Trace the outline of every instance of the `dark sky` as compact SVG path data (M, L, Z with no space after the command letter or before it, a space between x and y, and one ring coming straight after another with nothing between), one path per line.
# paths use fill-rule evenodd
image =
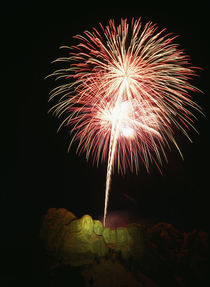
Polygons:
M39 5L21 2L15 4L9 3L5 9L5 42L1 42L5 49L6 69L2 68L6 74L6 82L7 88L3 96L8 102L2 109L4 117L2 126L6 127L4 141L6 145L2 152L5 159L3 168L2 211L7 236L24 232L35 231L39 229L42 216L49 207L64 207L75 213L78 217L87 212L95 218L103 213L106 166L94 167L83 158L75 155L76 143L72 148L71 152L67 153L68 143L70 139L66 129L56 133L60 122L47 113L49 108L48 99L48 93L56 84L51 80L44 80L44 77L54 70L50 62L60 56L64 56L63 52L58 49L60 45L72 45L72 36L97 25L99 21L105 24L111 18L115 18L117 22L122 17L132 18L142 16L145 22L151 20L171 32L181 36L176 40L186 52L191 56L193 64L204 69L194 83L205 93L196 96L196 102L202 106L207 118L197 114L199 121L195 124L201 135L191 132L193 144L181 135L177 135L177 139L186 160L182 161L177 150L167 151L169 163L162 166L163 177L155 167L151 167L151 173L147 174L143 166L140 166L140 172L138 176L130 174L123 176L114 174L112 184L109 206L109 210L127 210L138 213L140 217L156 218L170 222L181 228L191 229L195 228L206 229L209 221L209 204L208 200L209 186L209 93L209 54L208 37L209 31L207 7L193 7L183 10L180 6L172 7L145 7L135 5L112 7L108 2L91 5L81 3L72 5L63 3ZM135 204L126 199L125 192L135 200Z

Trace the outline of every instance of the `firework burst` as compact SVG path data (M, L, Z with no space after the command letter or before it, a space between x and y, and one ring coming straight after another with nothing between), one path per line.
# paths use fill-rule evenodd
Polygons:
M107 172L105 196L104 219L105 223L112 171L115 165L124 174L128 168L138 173L139 159L143 162L147 170L152 162L159 167L162 163L161 157L166 159L165 148L172 143L183 156L174 138L173 126L180 130L190 141L188 130L193 127L195 116L191 113L192 108L201 111L200 107L192 100L189 92L200 91L190 84L189 80L196 75L197 68L191 66L189 57L173 42L176 36L166 33L166 29L159 31L158 26L150 22L143 26L140 19L131 21L130 26L126 19L122 19L120 25L115 26L114 20L110 20L108 25L104 28L101 23L99 29L92 28L92 32L86 31L81 35L74 36L78 42L76 46L64 47L70 49L68 57L57 58L57 62L67 62L67 68L57 70L51 74L57 78L64 78L67 83L57 87L51 91L50 100L56 97L60 98L52 109L58 118L64 114L65 118L60 127L64 125L69 126L72 133L71 145L73 141L78 141L78 151L86 153L87 161L91 155L94 162L107 161Z

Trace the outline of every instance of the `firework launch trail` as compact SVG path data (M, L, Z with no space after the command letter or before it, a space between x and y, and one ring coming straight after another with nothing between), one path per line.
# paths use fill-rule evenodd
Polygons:
M139 160L143 162L148 172L152 162L160 169L162 164L162 157L167 161L166 150L172 142L182 156L174 137L174 129L180 130L190 141L189 130L194 128L193 124L196 118L192 112L193 109L201 112L200 108L192 99L191 92L200 92L190 82L193 77L197 75L198 68L191 65L189 56L174 43L175 36L169 33L164 29L160 30L158 26L150 22L143 25L141 19L133 20L129 24L126 19L121 19L121 23L116 27L114 20L110 20L106 27L99 23L99 29L93 28L92 32L86 31L82 34L74 37L78 43L70 47L64 46L70 51L67 57L58 58L55 62L66 62L68 67L57 70L50 75L58 79L63 78L66 82L51 91L50 100L59 99L52 109L57 117L65 116L60 126L70 126L72 137L69 148L74 140L78 142L78 153L85 152L87 161L91 156L93 162L107 161L107 170L105 194L104 219L102 223L106 224L107 207L112 175L115 165L119 172L125 174L127 169L138 172Z

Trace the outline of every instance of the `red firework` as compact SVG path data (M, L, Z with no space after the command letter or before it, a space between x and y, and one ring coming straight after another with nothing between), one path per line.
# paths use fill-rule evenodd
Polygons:
M86 153L86 158L92 157L93 161L108 160L107 174L105 211L107 206L111 175L114 164L118 165L118 170L125 174L127 168L138 170L138 162L140 158L149 172L150 161L159 166L162 156L166 159L165 148L172 142L181 153L179 148L174 138L173 126L180 130L189 139L188 130L193 127L194 116L190 110L195 109L200 111L200 107L193 101L188 92L199 90L191 85L189 81L196 73L196 67L192 67L188 56L174 42L176 36L166 33L166 29L159 31L158 26L149 22L143 26L141 20L132 20L130 26L126 19L122 19L120 25L116 27L113 19L105 28L100 23L100 29L93 28L92 32L86 31L81 35L74 36L78 41L77 45L70 47L64 47L70 49L69 56L57 59L56 61L67 62L69 67L55 71L52 75L57 78L66 78L66 84L61 85L52 90L50 98L59 97L59 102L52 108L57 116L67 115L61 125L69 125L73 135L70 145L74 141L78 141L78 151Z

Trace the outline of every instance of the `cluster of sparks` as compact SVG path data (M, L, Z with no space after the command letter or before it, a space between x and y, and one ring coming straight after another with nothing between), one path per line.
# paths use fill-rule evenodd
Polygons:
M173 126L180 130L189 140L188 130L193 127L195 116L190 111L192 107L200 112L200 107L192 101L189 92L199 90L188 82L196 73L196 68L191 66L189 57L173 43L176 36L166 33L166 28L160 31L157 25L149 21L146 25L142 25L141 19L131 21L130 26L126 19L121 19L121 24L116 27L113 19L105 28L100 23L100 30L93 28L92 32L86 31L81 35L76 35L77 45L65 48L70 49L68 57L59 58L55 61L68 62L68 68L56 70L52 75L57 78L64 78L68 82L57 87L51 91L50 100L59 96L58 102L52 108L58 117L64 115L64 121L60 124L69 126L73 134L70 144L74 141L78 141L78 151L85 152L87 160L91 156L94 162L107 161L107 170L104 215L104 226L106 218L107 208L112 172L115 165L118 167L118 171L125 173L127 169L138 171L139 159L143 162L147 170L152 162L159 167L162 163L162 157L166 158L165 149L172 141L182 156L181 152L174 138Z

